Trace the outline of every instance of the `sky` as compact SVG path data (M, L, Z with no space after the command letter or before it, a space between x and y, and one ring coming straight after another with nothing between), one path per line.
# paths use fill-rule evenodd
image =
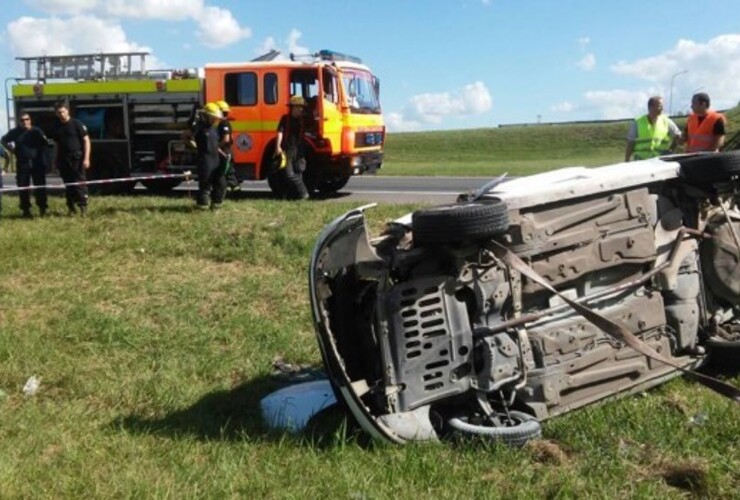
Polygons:
M23 69L15 57L99 52L150 51L149 68L199 68L210 62L245 62L274 48L284 55L330 49L360 57L381 81L381 103L389 132L493 127L503 124L630 118L645 113L648 97L662 94L666 111L687 112L692 93L708 92L715 110L736 106L740 100L740 6L738 0L673 1L600 0L266 0L4 0L0 12L0 75L5 79L20 76ZM0 129L6 128L5 109L0 110Z

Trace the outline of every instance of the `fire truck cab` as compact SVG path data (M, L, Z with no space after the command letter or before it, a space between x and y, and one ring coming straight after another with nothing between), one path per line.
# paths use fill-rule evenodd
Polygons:
M248 62L208 64L202 69L164 70L145 70L145 52L90 54L17 58L25 63L25 75L15 79L8 102L8 127L21 110L29 113L37 125L47 132L56 124L53 109L55 101L67 100L72 115L87 125L92 142L90 179L125 178L142 174L181 172L194 169L195 154L183 142L183 132L189 128L198 109L208 102L223 100L231 106L229 117L233 132L233 164L239 181L267 179L273 191L280 196L280 183L272 182L276 173L272 166L279 119L288 109L287 104L291 96L299 95L305 98L304 132L308 146L307 166L304 179L310 192L329 193L342 189L352 175L374 172L382 166L385 132L379 100L379 81L358 58L324 50L310 56L278 60L276 51ZM171 190L181 182L180 178L142 179L146 187L155 191ZM103 185L108 191L119 192L133 189L136 180Z

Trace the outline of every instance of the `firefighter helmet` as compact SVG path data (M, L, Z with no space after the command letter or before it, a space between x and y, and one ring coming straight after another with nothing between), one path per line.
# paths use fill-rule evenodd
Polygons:
M218 100L220 101L216 101L217 106L219 107L222 112L226 113L230 112L230 107L229 105L226 101L222 100Z
M306 103L305 99L301 96L295 95L290 98L289 102L289 106L304 106L305 108Z
M224 117L219 107L216 103L210 102L204 106L202 111L206 114L213 117L221 119Z

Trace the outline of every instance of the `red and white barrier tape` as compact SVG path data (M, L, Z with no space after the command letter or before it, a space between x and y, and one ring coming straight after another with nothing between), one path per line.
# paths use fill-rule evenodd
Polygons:
M133 182L143 180L152 180L176 178L183 178L187 180L192 176L191 171L184 171L186 172L175 174L157 174L142 176L137 176L107 179L92 180L59 184L49 184L37 186L14 187L0 188L0 194L12 192L27 191L38 189L63 188L74 186L92 185L109 184L127 182Z

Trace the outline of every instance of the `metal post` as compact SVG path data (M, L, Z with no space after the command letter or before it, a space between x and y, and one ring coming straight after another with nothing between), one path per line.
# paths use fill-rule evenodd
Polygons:
M674 81L677 76L688 73L688 68L673 74L671 77L670 82L670 90L669 107L669 111L668 115L671 116L673 115L673 110L672 106L673 100L673 95Z

